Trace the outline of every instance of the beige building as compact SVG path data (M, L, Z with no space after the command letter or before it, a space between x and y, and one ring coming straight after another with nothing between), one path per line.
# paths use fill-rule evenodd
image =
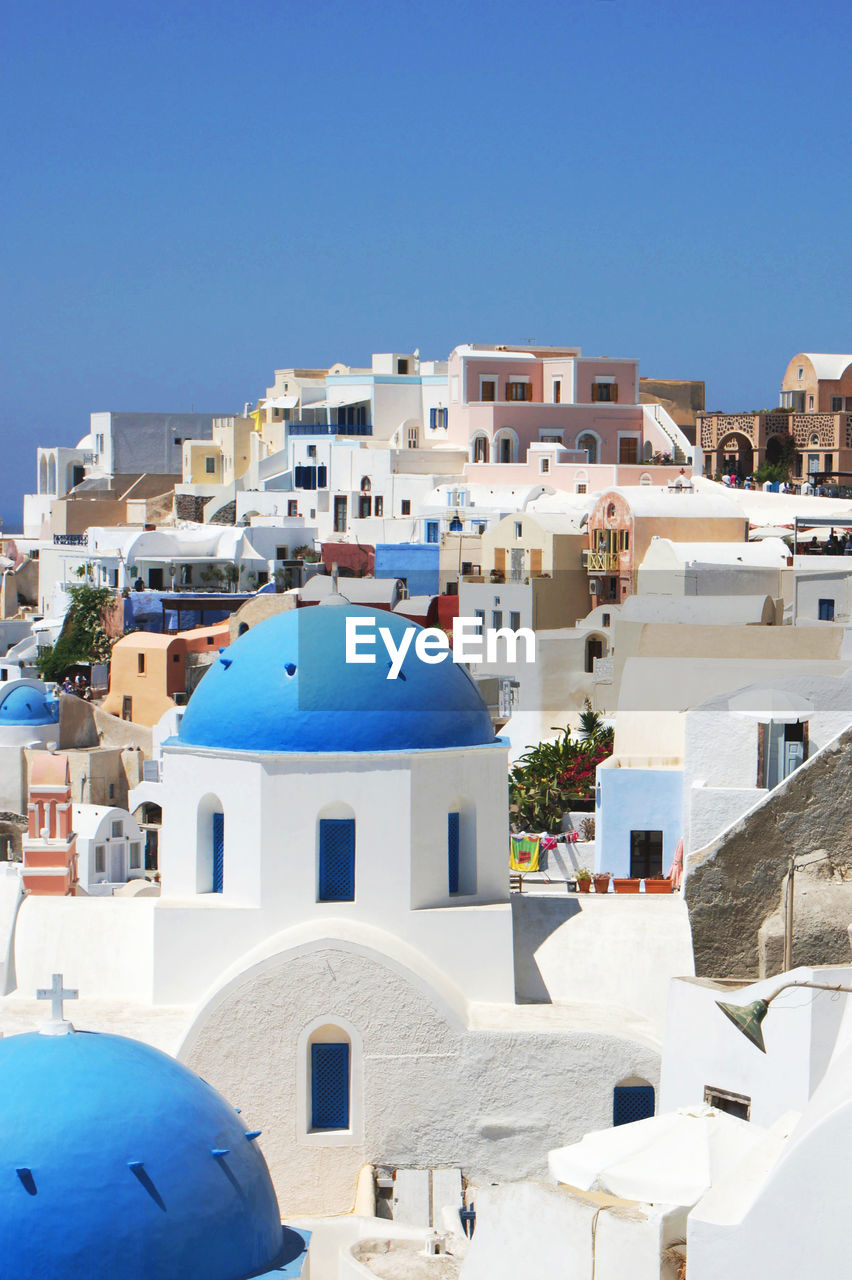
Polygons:
M177 697L190 693L199 667L209 665L220 647L230 644L230 627L227 621L212 626L195 628L172 635L157 633L137 632L124 636L115 643L112 650L109 693L103 703L103 710L122 719L149 726L155 725L166 712L177 704Z
M254 425L251 418L236 416L213 418L212 440L188 440L183 443L183 483L197 485L227 485L242 477L248 468L251 458L251 436Z

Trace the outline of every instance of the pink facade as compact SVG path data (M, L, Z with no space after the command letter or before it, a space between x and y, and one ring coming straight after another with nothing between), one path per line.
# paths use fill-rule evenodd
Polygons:
M454 349L449 361L449 405L447 442L469 447L471 463L510 465L522 459L528 446L550 436L569 449L580 449L592 463L630 463L641 459L643 443L643 413L638 401L638 361L583 357L578 348L511 350L464 347Z
M23 886L29 894L66 896L73 893L77 882L76 837L72 829L72 804L68 760L64 754L44 752L34 755L31 766L28 799L28 830L23 842Z

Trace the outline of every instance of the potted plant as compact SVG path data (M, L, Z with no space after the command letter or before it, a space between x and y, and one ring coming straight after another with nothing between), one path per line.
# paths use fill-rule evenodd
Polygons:
M645 886L645 893L664 894L670 894L672 891L672 882L670 878L660 875L652 877L647 877L644 882Z
M613 877L613 888L616 893L631 893L638 894L640 890L641 879L629 877L623 878Z
M593 876L593 880L595 888L595 892L601 894L608 893L611 876L610 872L606 871L597 873Z
M592 876L591 871L586 867L576 869L575 876L577 882L579 893L589 893L591 884Z

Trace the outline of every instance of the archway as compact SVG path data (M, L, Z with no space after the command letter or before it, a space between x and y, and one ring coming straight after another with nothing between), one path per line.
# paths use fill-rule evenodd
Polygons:
M577 438L576 447L579 450L586 450L588 457L588 463L591 465L597 464L599 452L599 439L595 433L587 431L583 433Z
M606 643L603 637L599 635L588 635L585 647L585 672L591 674L594 672L594 661L603 657L605 653L605 647Z
M518 438L516 432L509 428L503 428L494 436L494 452L497 462L503 464L510 464L516 462L518 457Z
M740 478L744 478L752 474L754 466L754 452L752 443L747 437L739 433L730 433L723 438L717 449L717 470L723 474L734 475Z
M472 438L471 445L471 461L474 463L485 463L489 462L490 442L488 435L484 433L478 433Z

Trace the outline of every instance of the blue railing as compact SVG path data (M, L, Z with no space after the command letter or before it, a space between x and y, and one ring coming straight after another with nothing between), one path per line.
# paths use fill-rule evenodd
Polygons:
M88 535L84 533L82 534L53 534L53 541L54 545L62 546L81 547L88 547Z
M294 436L314 436L337 435L360 436L372 436L372 424L320 423L311 423L298 421L287 424L289 435Z

